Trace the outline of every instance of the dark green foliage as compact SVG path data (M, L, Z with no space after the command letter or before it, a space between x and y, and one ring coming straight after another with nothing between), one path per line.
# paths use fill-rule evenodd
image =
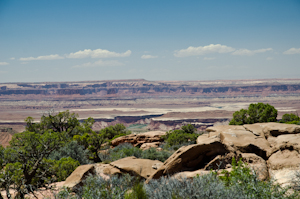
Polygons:
M300 117L292 113L290 114L285 114L283 115L281 121L280 119L280 123L295 124L296 124L300 125Z
M126 199L146 199L148 198L142 182L136 182L136 183L130 191L129 189L129 193L126 193L124 197Z
M248 108L248 110L242 109L240 111L236 111L233 115L233 119L231 120L229 124L232 125L236 125L251 124L255 123L272 122L276 122L277 120L277 110L272 106L268 104L260 103L256 103L258 104L250 104Z
M74 135L73 138L75 140L81 145L83 146L90 151L90 154L89 159L96 163L96 162L100 162L104 161L99 157L98 152L102 147L105 142L109 142L113 139L121 135L126 135L130 133L131 132L126 131L126 127L122 124L117 124L114 126L110 126L103 129L98 133L97 133L93 131L87 132L81 135Z
M188 125L182 126L180 130L175 130L167 132L165 136L163 136L163 138L168 146L180 145L186 143L193 144L195 143L197 138L200 135L196 133L196 129L193 125L189 124Z
M80 164L79 162L75 160L70 157L66 157L68 158L62 158L59 160L53 160L51 161L53 166L52 165L51 169L53 173L56 177L56 180L54 181L63 181L77 168Z
M61 148L57 150L52 152L49 157L49 159L58 160L62 159L60 158L65 158L70 157L75 160L79 161L80 164L88 164L92 162L87 158L89 155L88 151L86 150L85 150L84 146L78 144L77 141L73 140L73 141L67 143Z
M71 138L76 134L84 129L80 129L81 126L79 121L77 118L78 115L71 113L67 110L68 111L60 112L56 115L52 114L55 112L49 110L48 114L44 114L41 118L41 121L38 123L33 123L33 118L31 117L26 118L25 120L27 123L26 130L32 132L40 133L51 129L52 131L57 132L64 132ZM90 121L90 119L87 120Z
M154 148L152 148L142 151L141 158L144 159L158 160L162 162L165 162L172 154L171 152L163 150L162 151L158 151Z
M115 136L123 135L127 135L131 133L131 132L126 130L126 127L122 124L115 124L117 125L107 127L101 130L100 133L101 134L108 140L112 140Z
M113 149L109 149L108 152L103 154L101 152L99 155L103 161L107 162L111 162L119 159L131 156L135 156L136 158L149 159L154 160L158 160L163 162L173 153L171 153L167 151L156 151L156 149L152 148L142 151L142 150L136 147L133 147L131 144L127 143L123 143L125 144L121 144L114 148Z

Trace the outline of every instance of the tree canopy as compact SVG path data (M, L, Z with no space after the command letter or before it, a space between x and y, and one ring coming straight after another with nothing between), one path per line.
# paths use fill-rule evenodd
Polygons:
M272 106L268 104L260 103L256 103L258 104L250 104L247 110L246 109L242 109L233 113L233 118L230 122L229 124L232 125L236 125L251 124L255 123L272 122L277 122L277 110Z

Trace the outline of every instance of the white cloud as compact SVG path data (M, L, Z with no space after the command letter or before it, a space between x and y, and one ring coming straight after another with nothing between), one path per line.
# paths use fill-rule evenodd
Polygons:
M24 64L22 65L27 64L30 62L21 62L21 64Z
M233 52L232 55L246 55L250 56L258 53L263 53L268 51L272 51L274 49L270 48L265 48L267 49L250 50L246 49L240 49Z
M89 62L79 65L72 66L75 68L86 68L90 67L105 66L120 66L124 64L116 60L106 60L108 61L99 60L97 61L92 63L93 62Z
M178 57L182 57L195 56L207 54L212 53L228 53L234 51L235 49L231 47L225 45L217 44L209 44L211 45L195 47L191 46L186 49L182 49L174 53L174 56Z
M127 57L131 55L131 51L129 50L125 51L127 52L121 53L111 52L111 51L100 49L90 50L92 49L86 49L82 51L78 51L74 53L71 53L65 56L68 58L89 58L87 57L96 58L101 58L118 57Z
M55 54L53 55L47 55L43 56L33 57L20 58L19 60L24 61L41 60L51 60L64 59L64 57L57 55L59 54Z
M214 57L204 57L203 60L213 60L217 58Z
M266 60L273 60L273 57L267 57Z
M147 55L143 55L142 54L141 59L150 59L157 58L159 56Z
M0 62L0 65L9 65L9 63L5 62Z
M298 48L290 48L290 49L282 53L285 54L300 54L300 48L296 49Z
M11 57L10 60L15 60L15 57Z

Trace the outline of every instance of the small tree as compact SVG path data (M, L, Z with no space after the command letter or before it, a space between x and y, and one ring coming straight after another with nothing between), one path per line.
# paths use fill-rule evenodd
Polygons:
M256 103L258 104L250 104L248 108L248 110L242 109L233 113L233 118L230 122L229 124L232 125L236 125L251 124L255 123L272 122L276 122L277 120L277 110L272 106L268 104L260 103Z
M284 123L297 124L300 122L300 120L299 116L296 115L292 113L288 114L285 114L283 115L281 120L280 123Z

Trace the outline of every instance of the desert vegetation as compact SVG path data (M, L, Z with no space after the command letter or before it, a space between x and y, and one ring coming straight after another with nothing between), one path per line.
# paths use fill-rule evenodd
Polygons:
M137 158L155 160L165 162L179 147L195 144L197 137L203 133L198 131L191 123L181 127L181 129L169 131L162 136L163 142L160 146L160 150L153 148L143 150L128 143L124 143L112 148L111 143L118 138L132 134L122 123L107 127L97 132L92 130L94 119L90 118L80 123L77 115L68 111L55 114L51 111L42 116L40 122L34 122L30 116L25 120L27 124L25 132L14 134L9 146L5 148L0 145L0 186L6 193L7 198L12 198L11 189L16 191L15 198L25 198L26 194L33 193L43 187L50 188L50 183L63 181L80 165L99 163L109 163L127 157L133 156ZM170 176L153 179L145 184L143 178L132 177L128 174L119 176L112 176L108 179L98 176L90 176L86 178L82 187L76 191L76 196L66 189L54 196L58 198L295 198L299 197L297 190L299 186L299 175L293 182L294 192L288 188L282 188L270 179L262 181L253 170L240 160L238 162L232 157L232 171L223 171L221 176L214 170L207 175L195 177L191 180L186 178L177 179ZM230 125L252 124L260 122L276 122L277 110L269 104L257 103L259 104L250 104L248 110L242 109L234 113ZM299 124L299 117L294 114L285 114L280 123Z

